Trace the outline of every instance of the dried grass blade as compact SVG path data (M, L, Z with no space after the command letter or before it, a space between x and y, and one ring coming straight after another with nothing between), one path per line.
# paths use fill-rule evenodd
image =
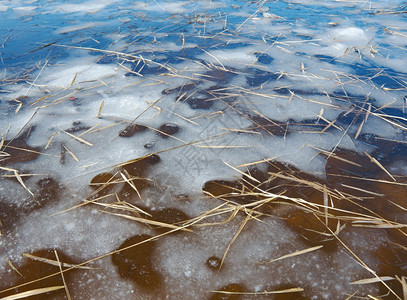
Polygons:
M104 203L94 202L95 205L99 205L105 207L119 210L123 210L133 212L137 211L150 217L152 217L152 215L148 213L134 205L129 204L131 203L123 202L127 205L123 205Z
M396 279L399 281L402 286L403 294L403 299L407 300L407 286L406 277L404 276L403 275L400 279L400 277L396 275Z
M335 119L331 121L330 121L327 119L321 116L319 116L321 119L328 123L320 132L321 133L325 132L328 129L332 126L337 129L341 131L343 131L343 129L335 124L335 123L337 120Z
M181 230L192 232L192 230L171 224L161 222L133 216L122 214L106 212L107 211L101 211L104 213L121 217L139 222L151 225L158 226L166 228Z
M69 150L66 146L62 144L63 148L78 162L79 162L79 160L73 152Z
M47 95L42 97L41 97L30 104L32 106L41 101L46 99L50 97L52 97L52 95Z
M7 262L8 264L12 269L13 270L17 273L22 277L24 276L20 273L22 272L19 272L17 268L13 265L11 261L7 258Z
M54 287L41 288L28 291L19 293L14 295L8 296L1 299L3 300L10 300L21 299L37 295L43 294L61 289L65 288L63 287L65 286L52 286Z
M374 228L379 229L383 229L400 228L406 228L407 226L407 225L402 225L384 224L374 224L370 225L366 224L356 224L355 222L351 225L354 227Z
M238 295L261 295L276 294L291 293L302 292L305 290L301 288L291 288L289 289L273 291L253 292L238 292L220 291L222 290L216 291L211 291L209 292L221 294Z
M345 184L341 184L341 186L345 187L359 191L376 196L383 197L384 195L385 194L381 194L377 193L367 190L353 186L352 186Z
M366 152L364 152L367 157L381 169L395 182L397 182L397 180L386 170L382 164L373 157Z
M141 196L141 195L136 187L133 183L133 182L130 181L127 176L130 175L126 172L127 174L126 175L121 172L120 173L121 177L124 179L127 184L129 184L131 188L135 191L136 191L137 194L140 199L143 200Z
M378 276L374 270L373 270L358 256L339 238L337 234L336 234L328 227L326 227L327 229L348 252L353 256L362 267L378 279L380 283L384 285L392 295L394 295L396 299L401 300L403 300ZM367 296L371 297L370 295ZM323 223L321 220L320 221ZM375 299L377 298L372 298Z
M8 145L7 148L19 150L27 152L34 153L41 155L52 156L57 156L55 155L44 153L37 151L32 150L19 147L12 146Z
M13 172L15 176L19 182L23 187L26 190L33 196L35 195L27 188L22 179L18 173L18 170L5 167L0 167L0 169L7 171L9 171Z
M52 141L54 137L58 132L54 132L49 139L45 147L45 149L49 149L48 148Z
M324 208L325 219L325 223L328 227L328 195L327 190L325 185L324 184L323 192Z
M61 130L65 133L71 137L79 141L80 142L85 144L89 146L93 146L93 144L85 140L84 139L74 135L64 130Z
M102 199L107 198L114 195L113 193L109 193L111 194L104 195L100 197L95 198L95 199L89 200L87 199L82 201L86 201L82 203L66 209L55 213L50 215L51 217L54 216L67 212L80 207L90 204Z
M234 167L230 165L224 161L222 162L227 165L229 167L241 174L245 177L249 178L255 182L256 182L260 184L261 182L255 178L251 176L250 175L245 173Z
M198 145L195 147L200 148L218 149L240 148L251 148L252 146L234 145Z
M384 277L380 277L376 278L377 277L371 278L363 279L351 282L350 284L355 284L353 285L360 284L368 284L375 283L383 281L395 280L396 278L388 276L382 276Z
M325 155L329 158L331 158L331 157L350 164L356 166L361 167L363 166L357 163L343 158L338 156L333 153L329 152L319 148L311 146L312 145L305 145L307 146L314 149L321 151L319 152Z
M205 52L205 53L213 58L220 64L224 71L228 71L218 58L213 55L205 50L201 48L202 51Z
M184 120L188 122L197 126L199 126L199 124L179 114L172 111L168 111L171 113Z
M235 218L237 214L240 210L238 207L228 208L222 209L222 210L219 208L228 203L225 203L208 212L201 215L200 218L202 219L213 216L231 212L230 216L225 220L220 222L204 223L198 224L194 226L198 227L202 227L211 226L222 225L226 224Z
M76 79L78 73L76 72L71 82L70 87L72 87Z
M366 296L370 299L377 300L382 300L382 298L378 298L370 295Z
M50 265L57 266L62 265L62 267L73 268L77 268L90 270L94 268L84 266L80 266L72 264L70 264L49 259L37 256L27 253L23 253L23 256L37 261L46 263Z
M363 119L355 135L354 139L356 140L359 136L365 123L365 119L364 121Z
M58 266L60 270L60 272L65 289L67 298L69 300L71 300L70 294L67 286L66 283L63 272L61 263L59 259L59 257L56 250L54 248L54 253L56 257L58 264Z
M102 100L101 104L100 104L97 116L97 118L100 118L101 114L104 104L104 100Z
M22 106L22 102L16 99L13 100L18 103L18 105L15 111L15 114L17 114L20 110Z
M35 195L27 188L27 187L24 183L22 179L16 170L15 173L14 171L16 177L19 182L24 188L25 189L33 196Z
M295 253L288 254L277 258L263 263L261 264L268 263L269 263L277 261L288 258L300 255L314 251L319 249L323 247L323 245L320 245L316 246L309 248L294 252Z
M253 210L252 210L248 212L248 214L240 226L238 230L235 234L230 242L227 247L222 258L221 263L219 269L223 268L222 267L227 254L231 247L233 243L244 228L247 223L252 217Z

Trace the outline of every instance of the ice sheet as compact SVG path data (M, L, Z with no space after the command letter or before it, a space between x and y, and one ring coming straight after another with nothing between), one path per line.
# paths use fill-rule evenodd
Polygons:
M298 1L251 2L243 1L108 1L64 3L40 1L10 3L0 1L0 9L8 16L1 35L0 126L1 139L0 166L0 204L8 209L0 213L0 277L10 276L9 282L0 285L0 292L19 280L6 259L19 266L22 254L44 248L61 250L82 262L90 260L97 271L87 270L73 276L78 285L68 284L76 299L91 299L103 294L110 299L133 299L135 294L141 299L206 299L230 283L243 285L249 294L242 299L263 298L267 291L300 287L309 299L342 299L356 292L358 296L378 295L383 291L379 285L353 285L352 281L373 277L350 252L356 253L371 269L381 264L376 252L390 239L384 231L357 227L362 221L348 220L346 214L333 226L320 219L349 249L336 240L337 249L332 252L322 249L270 263L264 262L311 247L287 220L296 209L311 216L314 209L335 211L334 203L342 196L370 209L382 208L369 202L391 198L393 209L399 209L396 219L379 224L384 227L406 219L397 198L404 196L406 111L405 34L402 2ZM137 234L158 235L162 232L133 218L146 215L114 209L126 201L153 214L165 208L179 209L191 218L202 217L200 227L189 226L195 231L159 236L150 263L165 279L159 289L151 291L120 277L110 255L127 239ZM250 177L254 166L269 173L263 183L279 175L293 180L288 186L281 180L271 190L278 193L282 204L259 203L225 197L211 197L202 190L209 181L223 181L226 186L247 172L245 189L232 191L235 196L260 183ZM99 174L109 172L120 182L110 198L96 192L88 185ZM58 187L53 201L36 210L37 195L43 194L39 180L52 177ZM129 181L129 171L122 164L152 154L161 158L146 166ZM148 181L132 199L119 189L127 184L134 194L131 180L141 180L139 176ZM210 270L207 261L210 256L224 257L224 267L219 271ZM356 186L346 180L360 173L366 177ZM26 162L20 148L39 156ZM28 27L34 32L32 41L20 29ZM397 195L379 186L383 180L394 189ZM319 192L316 197L303 187L304 182ZM349 189L356 194L366 189L369 194L353 198ZM9 153L22 159L8 164ZM314 206L301 201L309 196L315 201ZM262 186L256 192L272 197ZM269 166L270 161L284 170L277 171ZM330 170L336 168L339 173L332 175ZM363 165L366 170L351 169ZM217 214L206 219L212 210ZM357 216L368 213L362 209Z

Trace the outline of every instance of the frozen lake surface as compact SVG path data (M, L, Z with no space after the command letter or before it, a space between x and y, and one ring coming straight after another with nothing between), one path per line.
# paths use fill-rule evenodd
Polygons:
M407 5L405 1L304 1L300 0L250 1L117 1L113 0L65 1L0 1L0 297L43 299L404 299L407 292L407 202L407 118Z

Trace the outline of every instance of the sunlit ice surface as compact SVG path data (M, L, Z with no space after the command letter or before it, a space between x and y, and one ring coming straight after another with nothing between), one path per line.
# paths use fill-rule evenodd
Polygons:
M0 297L46 299L403 299L407 289L406 188L407 161L406 132L407 7L403 1L143 1L0 1L0 233Z

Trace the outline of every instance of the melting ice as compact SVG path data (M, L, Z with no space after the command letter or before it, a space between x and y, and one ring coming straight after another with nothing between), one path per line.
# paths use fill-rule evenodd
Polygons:
M51 299L235 299L340 299L372 296L402 300L402 279L406 274L405 188L406 162L406 5L401 1L226 1L77 1L73 2L35 1L0 1L1 24L0 147L0 297L27 292Z

